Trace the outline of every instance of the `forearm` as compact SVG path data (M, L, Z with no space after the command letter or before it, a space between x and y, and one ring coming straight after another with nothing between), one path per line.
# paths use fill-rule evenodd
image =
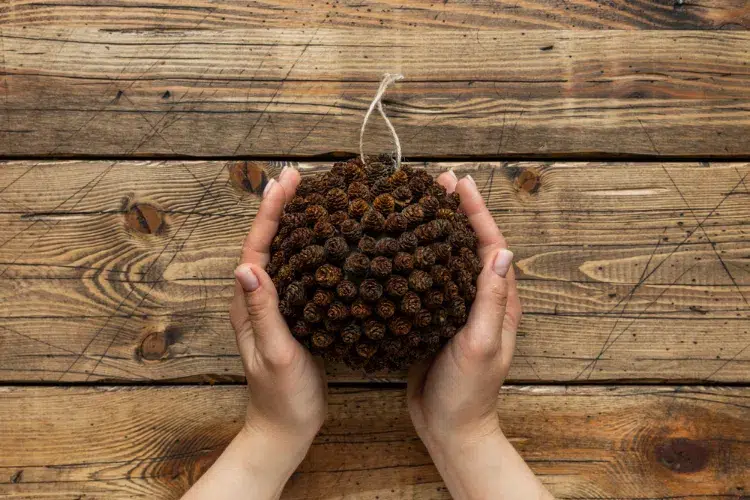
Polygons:
M186 494L182 500L269 500L279 498L286 482L304 457L309 447L309 441L301 442L295 439L285 439L255 430L243 428L212 466Z
M446 439L426 440L429 451L441 475L453 497L458 500L482 500L487 499L510 500L552 500L552 496L541 483L502 432L499 429L480 438L452 440Z

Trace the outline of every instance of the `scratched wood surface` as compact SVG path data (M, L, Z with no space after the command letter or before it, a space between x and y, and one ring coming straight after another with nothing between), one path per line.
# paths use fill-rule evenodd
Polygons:
M258 156L288 158L355 151L362 117L383 72L401 72L407 76L387 94L386 105L401 138L406 158L482 158L514 155L544 157L578 156L741 157L750 153L747 131L750 126L750 34L745 28L749 6L703 8L706 16L738 15L737 30L530 30L499 27L471 30L412 29L338 28L319 20L306 27L230 28L217 26L222 9L187 9L193 20L187 28L142 29L99 19L82 26L90 16L79 16L70 26L66 21L76 13L75 2L52 10L11 5L3 14L14 20L0 30L0 115L0 156L170 156ZM369 151L389 150L392 144L384 126L375 120L367 135ZM151 9L125 3L93 10L97 19L109 8L120 16L154 14ZM185 10L174 9L163 14L169 19L180 19ZM45 22L48 16L62 15L60 20Z
M91 26L113 30L154 29L191 29L199 22L205 29L228 28L300 28L320 25L346 29L363 28L410 30L414 31L427 28L434 30L456 29L477 30L504 28L524 29L747 29L750 25L750 10L745 0L705 0L700 3L670 0L659 0L591 2L586 0L539 0L535 1L499 0L491 2L478 2L470 0L411 0L398 2L365 0L322 2L296 2L288 0L247 1L243 0L114 0L104 3L93 3L88 0L29 2L25 0L6 0L0 7L0 23L6 26L44 26L54 22L73 27Z
M525 311L511 381L598 381L609 380L747 382L750 378L750 261L748 255L750 196L749 163L666 163L526 162L518 163L427 163L426 167L433 175L452 166L459 176L471 172L516 255L519 287ZM238 380L243 372L226 316L238 250L252 221L265 180L279 172L281 162L192 161L138 162L92 161L3 162L0 201L0 339L6 347L0 351L0 379L13 382L97 381ZM331 365L332 380L364 380L362 375ZM326 168L324 164L296 164L305 175ZM403 373L376 377L401 381Z
M629 499L696 498L741 499L750 489L750 390L743 388L601 386L597 387L521 386L502 389L497 408L507 436L558 499ZM240 386L174 387L72 387L0 388L0 495L9 498L152 498L176 499L209 466L241 426L247 390ZM436 499L450 498L408 418L403 389L340 389L332 391L329 418L281 498L290 499L325 498Z

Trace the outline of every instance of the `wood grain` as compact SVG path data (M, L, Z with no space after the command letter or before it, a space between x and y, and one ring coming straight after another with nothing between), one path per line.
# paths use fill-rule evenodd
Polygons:
M497 405L505 433L557 499L741 498L750 488L747 471L750 466L750 392L747 388L695 387L587 387L513 386L502 389ZM193 386L126 388L24 387L0 388L0 495L9 498L131 498L176 499L205 471L238 430L243 419L246 389L238 386L197 387ZM403 390L333 389L329 418L283 495L285 499L339 498L424 499L450 498L424 447L414 433L407 414Z
M378 1L297 2L276 0L262 2L233 0L120 0L99 4L84 0L29 2L25 0L7 0L0 8L0 25L30 27L58 24L73 27L93 27L116 30L175 30L192 28L197 24L206 29L227 28L300 28L319 26L353 29L364 28L409 30L434 29L465 29L469 30L510 29L746 29L750 26L750 7L742 0L705 0L698 3L667 0L591 2L584 0L559 0L473 2L469 0L434 2L428 0Z
M17 161L0 164L0 342L11 347L0 350L0 381L74 381L237 380L243 376L227 314L238 250L255 213L264 181L279 172L281 162L210 162ZM749 163L640 163L552 162L548 163L430 163L425 166L433 175L452 166L460 176L471 172L516 255L520 291L525 311L511 381L701 381L748 382L750 269L748 258ZM361 374L329 366L333 380L362 380ZM304 175L321 170L325 164L298 164ZM404 374L391 374L383 379L400 380Z
M748 31L582 30L395 30L314 28L222 29L201 26L213 13L209 11L189 29L124 31L53 23L41 26L7 26L0 32L3 72L0 100L5 121L0 129L0 156L60 157L65 156L220 156L309 157L314 155L356 152L361 121L383 72L403 72L407 77L387 94L386 104L409 158L479 158L517 156L556 157L564 156L741 157L750 154L746 138L750 125L750 75L747 64L750 39ZM368 151L389 150L392 146L384 125L375 120L368 130Z

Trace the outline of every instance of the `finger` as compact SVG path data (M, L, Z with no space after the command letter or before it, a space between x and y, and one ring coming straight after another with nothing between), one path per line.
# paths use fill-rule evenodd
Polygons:
M245 304L244 297L244 291L241 285L236 280L234 288L234 294L230 308L230 322L234 330L238 333L246 329L249 324L249 318Z
M515 274L512 267L508 273L506 278L508 282L508 299L506 307L505 316L502 327L501 354L504 366L510 366L515 349L517 334L518 329L522 315L522 308L516 284Z
M509 281L506 277L510 269L513 253L506 249L501 249L496 252L494 259L485 265L477 280L477 292L466 326L459 335L464 336L462 343L467 355L473 359L480 359L494 356L502 344L503 323L508 302L509 286Z
M285 189L277 180L271 179L265 189L260 207L243 245L240 263L250 263L264 268L270 259L270 245L278 229L280 219L286 199Z
M297 353L298 344L294 339L278 307L279 302L277 293L271 279L263 269L253 264L242 264L235 271L235 276L242 288L244 301L248 320L251 327L257 348L266 359L275 364L288 364Z
M288 202L294 197L296 190L301 180L301 177L298 171L294 167L287 165L282 170L278 177L279 184L284 188L285 194L285 201Z
M467 216L473 229L477 234L479 240L478 249L481 258L486 264L489 257L493 256L498 247L507 248L507 243L489 211L472 177L468 175L457 183L456 190L460 198L460 207Z
M453 193L455 190L458 179L454 171L451 169L439 175L436 181L445 188L448 194Z

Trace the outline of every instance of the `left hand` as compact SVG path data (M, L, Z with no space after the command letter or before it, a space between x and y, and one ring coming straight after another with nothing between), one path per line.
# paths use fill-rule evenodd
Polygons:
M243 245L240 267L235 270L236 279L235 293L230 312L230 319L235 331L250 392L250 399L247 411L246 426L265 432L272 432L287 436L294 436L304 441L311 441L324 421L326 412L326 383L324 369L293 336L278 308L279 299L272 281L264 269L270 259L270 245L277 231L284 204L292 198L301 179L297 170L287 167L281 173L278 181L272 179L265 189L263 199L251 229Z
M264 269L270 259L270 245L277 231L284 204L293 196L300 181L299 172L287 167L280 175L278 180L272 179L267 186L255 220L243 246L240 266L235 270L236 284L230 314L249 387L249 397L245 425L217 460L185 496L182 500L202 500L279 499L286 482L303 459L326 414L326 384L324 370L292 335L278 308L278 296L272 281Z

